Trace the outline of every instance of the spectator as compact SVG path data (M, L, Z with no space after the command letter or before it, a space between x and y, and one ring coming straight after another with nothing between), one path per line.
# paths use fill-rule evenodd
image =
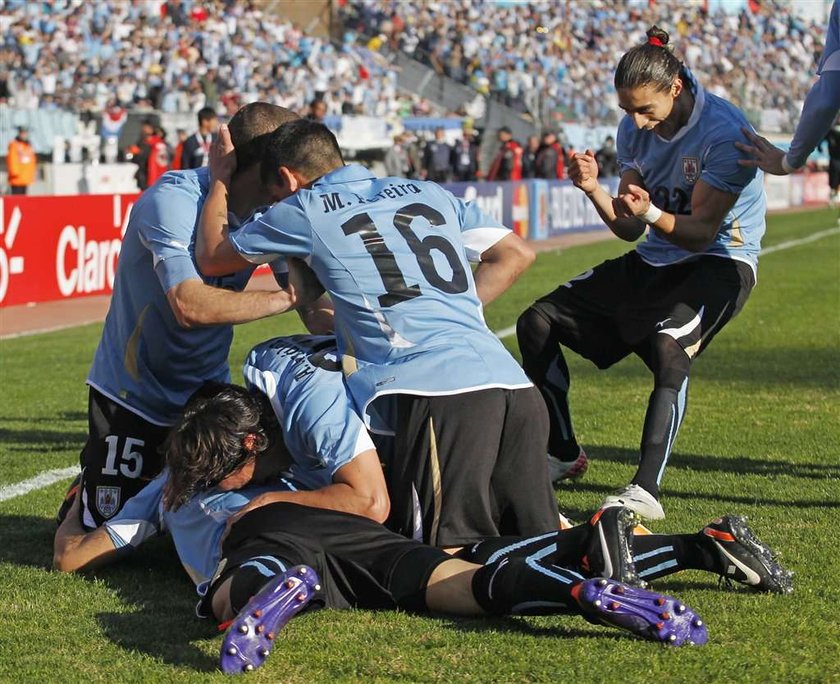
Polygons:
M180 158L180 164L178 168L185 169L201 168L208 165L210 147L214 136L218 130L219 122L216 112L208 106L198 111L198 130L184 142Z
M151 146L153 138L155 134L156 124L154 120L146 118L141 124L141 128L137 143L133 145L128 149L126 157L136 164L138 168L135 174L135 178L140 189L145 190L149 185L149 164L152 151Z
M557 135L552 131L544 131L536 164L537 170L537 177L546 179L555 180L565 178L565 159L566 155L565 151L557 139Z
M476 180L478 171L478 145L476 144L474 131L471 129L465 129L460 140L452 147L452 160L451 164L453 171L453 180L458 181L472 181Z
M327 106L323 99L317 98L310 101L309 110L305 118L316 121L322 122L327 112ZM345 113L353 113L352 112L342 112Z
M28 128L21 126L18 130L17 136L9 143L6 160L8 173L8 181L12 195L27 195L29 186L35 182L36 168L36 156L33 148L28 139Z
M609 136L605 139L601 148L596 152L595 157L599 172L599 176L604 177L619 177L619 168L617 160L617 155L614 138Z
M537 170L537 163L538 153L541 147L539 136L533 135L528 138L526 147L523 153L522 160L522 177L527 179L538 177Z
M445 132L443 128L436 128L434 134L434 139L428 142L424 150L423 163L424 176L428 180L438 182L449 182L451 174L451 148L445 139Z
M171 151L169 146L166 142L166 133L160 126L156 126L152 135L147 140L149 151L146 181L147 187L153 185L160 176L171 168Z
M393 137L394 144L387 150L384 160L387 175L396 177L409 178L413 177L414 170L406 141L406 136L403 134L398 134Z
M176 128L176 135L178 140L173 154L172 167L174 169L182 169L183 148L188 137L186 129Z
M487 175L487 181L522 180L522 161L523 151L521 145L513 139L511 129L505 126L499 129L498 138L500 146Z

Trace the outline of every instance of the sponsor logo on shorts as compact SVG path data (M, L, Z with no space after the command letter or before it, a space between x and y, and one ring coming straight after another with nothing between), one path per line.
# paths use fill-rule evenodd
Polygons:
M96 491L96 503L97 509L102 516L107 519L113 516L119 508L121 493L121 487L105 486L97 486Z
M688 184L694 184L698 180L700 173L700 166L699 159L695 157L682 157L683 168L683 172L685 180Z

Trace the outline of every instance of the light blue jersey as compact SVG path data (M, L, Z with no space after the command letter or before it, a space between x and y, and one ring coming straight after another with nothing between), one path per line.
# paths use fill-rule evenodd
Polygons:
M269 399L282 428L285 443L294 460L286 476L300 488L314 490L330 485L336 471L361 453L375 448L364 424L353 408L344 383L334 337L298 335L272 339L258 345L249 353L244 365L243 372L247 385L264 393Z
M233 333L230 325L184 328L179 325L166 298L166 291L186 280L199 278L209 285L236 291L243 290L252 273L252 268L219 278L206 278L200 275L194 259L194 243L197 224L209 188L208 169L167 172L142 195L133 207L121 249L112 299L101 338L87 380L88 384L151 423L167 426L176 420L188 398L204 381L229 381L228 355Z
M211 490L193 498L174 511L165 511L163 507L163 495L167 474L165 470L135 496L129 499L121 510L103 525L116 549L128 546L137 547L151 537L164 531L170 532L181 563L197 587L199 594L204 595L221 559L221 541L228 519L260 494L271 491L293 491L297 489L293 483L281 478L269 484L232 491Z
M809 92L804 103L800 120L786 156L787 161L792 168L799 168L805 164L809 155L827 134L840 110L840 4L834 0L831 10L824 47L817 71L819 78Z
M735 141L747 142L741 131L742 127L751 128L745 117L735 106L703 89L689 72L689 79L695 98L694 108L688 121L671 140L665 140L652 131L637 129L631 116L626 116L620 124L617 137L617 150L621 173L633 169L641 174L653 204L665 211L675 214L690 214L692 193L696 183L702 181L719 190L740 195L723 221L713 243L703 253L747 262L756 270L762 237L765 231L766 199L763 186L763 171L738 165L738 159L744 158L734 145ZM701 255L681 248L668 241L653 230L649 230L646 239L635 248L643 260L653 265L667 265L695 258Z
M372 430L387 432L394 430L382 411L370 405L378 397L397 394L446 395L493 387L518 388L531 386L523 371L485 324L469 262L481 260L479 255L511 232L472 204L463 202L434 183L392 178L378 179L360 165L349 165L325 175L308 188L277 204L231 236L231 242L244 257L255 263L270 261L281 255L305 258L331 296L335 307L338 345L350 393Z
M244 366L246 382L267 395L282 428L284 441L292 458L291 467L272 483L233 491L210 490L195 497L174 511L163 511L162 501L166 478L166 471L128 501L116 515L105 523L105 528L117 549L129 545L136 547L153 535L167 529L172 535L180 560L202 595L220 560L221 540L228 519L258 495L270 491L316 490L330 484L336 471L362 453L375 448L360 418L353 410L342 379L334 338L300 335L287 338L277 338L258 345L249 355Z

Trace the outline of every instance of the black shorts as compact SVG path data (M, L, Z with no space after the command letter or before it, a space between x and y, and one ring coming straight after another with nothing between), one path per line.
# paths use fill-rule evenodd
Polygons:
M713 256L702 256L692 261L657 267L647 263L633 250L619 258L607 261L569 281L533 304L532 308L546 318L559 336L559 342L602 368L608 368L634 351L649 362L652 336L658 333L667 334L674 338L692 359L699 355L721 328L741 310L755 283L754 273L749 263Z
M313 601L315 605L339 609L354 607L370 609L391 609L398 607L407 610L422 611L425 607L425 588L434 568L452 557L443 551L403 537L366 518L350 514L287 503L275 503L250 511L234 524L222 547L222 558L210 588L201 603L200 613L210 615L213 595L225 580L238 572L247 574L236 579L250 584L248 595L253 595L270 577L254 569L254 560L267 557L280 561L287 568L301 563L316 569L321 581L321 588Z
M544 401L535 387L511 390L495 388L443 396L398 395L397 400L397 428L392 453L384 457L385 475L391 502L391 514L386 524L392 530L435 546L454 547L501 535L533 536L557 528L557 506L547 469L546 453L548 433L548 419Z
M80 512L82 524L88 528L98 527L111 518L124 506L126 501L139 492L148 482L159 474L163 466L163 455L158 451L168 432L168 428L152 424L131 411L116 403L93 388L89 388L89 437L80 455L82 471L82 494Z

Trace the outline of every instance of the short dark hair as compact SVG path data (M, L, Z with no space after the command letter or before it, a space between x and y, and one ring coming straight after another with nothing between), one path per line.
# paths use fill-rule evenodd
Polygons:
M668 33L654 25L646 33L648 40L643 44L632 48L622 56L617 67L614 78L615 89L631 89L651 85L658 91L666 91L671 87L675 78L683 74L683 65L672 53L668 47L669 37Z
M309 179L315 179L336 167L344 164L340 148L333 133L322 123L307 119L299 119L280 126L271 136L262 157L261 176L263 183L277 180L279 167L286 167L299 173Z
M265 102L253 102L244 105L234 114L228 125L237 160L237 169L243 170L248 168L262 159L263 152L272 133L281 125L299 118L297 114L285 108Z
M198 111L197 116L198 121L199 125L207 121L219 118L216 112L213 108L208 107L204 107Z
M268 400L262 393L231 384L212 382L203 384L189 399L182 415L169 432L163 446L166 464L169 474L164 496L164 504L167 509L176 509L198 493L213 487L233 473L249 459L269 448L279 433L279 425ZM253 443L246 446L247 435L254 435Z

